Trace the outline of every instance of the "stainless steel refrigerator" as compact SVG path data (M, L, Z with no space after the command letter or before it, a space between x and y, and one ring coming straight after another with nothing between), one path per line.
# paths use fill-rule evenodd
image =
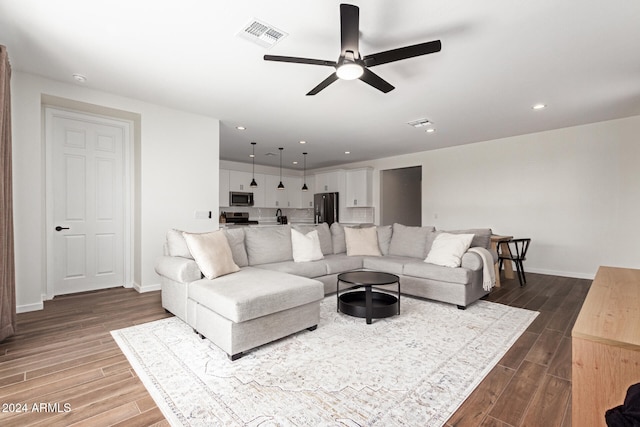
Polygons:
M339 199L337 191L332 193L320 193L314 194L314 222L317 224L325 222L330 225L334 222L339 222Z

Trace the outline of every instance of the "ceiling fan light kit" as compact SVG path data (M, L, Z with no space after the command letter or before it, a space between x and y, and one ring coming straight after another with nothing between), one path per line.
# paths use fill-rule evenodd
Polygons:
M375 66L441 51L441 41L437 40L390 50L362 57L359 50L359 9L356 5L340 4L341 52L337 61L332 61L295 57L271 55L264 55L264 60L271 61L296 63L334 67L336 71L308 92L307 96L315 95L337 80L352 80L359 79L384 93L391 91L395 88L368 68Z
M337 68L336 73L339 78L345 80L354 80L360 78L364 72L364 70L362 66L354 62L349 61L345 61L344 63Z

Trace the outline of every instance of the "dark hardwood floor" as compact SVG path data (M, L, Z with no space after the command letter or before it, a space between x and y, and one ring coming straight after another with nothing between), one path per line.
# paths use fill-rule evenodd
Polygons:
M159 292L140 294L131 289L116 288L106 290L58 297L45 303L45 310L18 315L18 334L0 343L0 426L23 426L32 425L55 426L83 425L164 426L168 424L108 331L171 316L161 308ZM506 280L488 296L488 300L538 311L540 315L448 422L446 426L571 426L571 328L592 281L532 274L527 274L529 284L521 289L516 280Z
M527 285L521 288L517 280L502 280L502 288L495 288L486 300L540 312L537 318L452 417L447 422L446 426L519 427L571 427L571 330L591 284L591 280L532 274L527 274Z

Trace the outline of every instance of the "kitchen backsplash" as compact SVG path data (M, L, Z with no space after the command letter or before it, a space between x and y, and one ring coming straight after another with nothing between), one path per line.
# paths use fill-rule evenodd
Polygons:
M220 208L221 212L249 212L250 220L262 223L276 222L276 208L237 207L228 207L226 208ZM282 208L282 215L287 216L290 223L297 222L309 222L313 223L313 208L305 209L296 209Z
M253 221L257 221L261 223L276 223L276 208L237 207L220 208L220 212L249 212L249 219ZM374 208L370 207L363 207L361 208L353 208L341 209L340 223L374 223ZM314 219L313 208L303 209L298 209L282 208L282 215L287 216L289 223L313 223Z

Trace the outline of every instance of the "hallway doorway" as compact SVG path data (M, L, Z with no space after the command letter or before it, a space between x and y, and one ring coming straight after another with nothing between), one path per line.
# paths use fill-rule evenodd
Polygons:
M390 225L394 223L398 223L409 226L420 226L422 221L421 218L422 196L422 167L419 166L386 170L381 170L381 225Z

